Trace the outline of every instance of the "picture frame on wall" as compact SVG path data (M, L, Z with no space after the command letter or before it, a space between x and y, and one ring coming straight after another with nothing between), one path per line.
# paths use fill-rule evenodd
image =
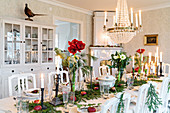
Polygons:
M147 46L154 46L158 45L158 34L153 34L149 35L145 35L144 38L144 45Z

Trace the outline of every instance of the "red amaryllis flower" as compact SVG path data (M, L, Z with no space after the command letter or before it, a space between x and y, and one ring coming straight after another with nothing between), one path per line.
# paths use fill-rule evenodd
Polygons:
M73 39L70 43L70 41L67 43L71 46L69 48L68 46L68 51L73 54L73 55L77 53L77 51L81 52L81 49L82 51L85 47L85 43L81 42L83 41L78 41L77 39Z
M77 49L71 46L69 48L68 46L68 51L73 54L73 55L77 53Z
M85 43L84 43L81 41L80 40L77 44L78 51L81 52L80 50L83 50L85 47Z
M144 53L145 51L145 49L138 49L136 52L140 54Z

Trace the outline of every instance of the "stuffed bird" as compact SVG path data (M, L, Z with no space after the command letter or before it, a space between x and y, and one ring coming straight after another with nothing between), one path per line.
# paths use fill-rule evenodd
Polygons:
M25 14L29 17L28 18L25 18L25 20L28 20L33 21L30 17L39 16L45 16L45 14L35 14L29 9L27 4L25 4L25 9L24 10Z

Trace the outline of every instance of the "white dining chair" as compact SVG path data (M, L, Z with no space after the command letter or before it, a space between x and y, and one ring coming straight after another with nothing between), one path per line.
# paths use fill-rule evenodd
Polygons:
M111 111L109 113L116 113L120 98L120 97L122 93L118 93L117 96L106 101L101 107L101 113L108 113L108 111ZM129 93L125 93L123 96L124 104L124 113L129 113L129 108L131 96Z
M16 74L9 77L8 77L9 91L9 96L13 96L13 84L12 86L13 79L15 79L16 77L17 81L18 88L17 93L19 93L19 95L22 91L27 90L29 89L28 82L30 77L32 77L33 88L36 88L36 81L35 74L29 73L24 73L20 74Z
M170 90L168 93L168 86L170 82L170 73L169 76L163 79L163 80L160 91L159 96L160 97L162 101L162 105L160 105L157 111L157 113L167 113L168 111L168 99L170 95Z
M152 113L148 111L148 108L146 104L145 105L146 102L148 89L150 86L151 83L153 85L155 89L157 88L157 84L158 83L154 82L149 81L147 84L142 85L139 89L137 100L136 105L133 109L132 112L128 112L131 113Z
M61 79L61 83L64 84L69 84L69 78L68 71L62 70L64 71L60 71ZM65 77L64 76L65 74ZM64 80L65 79L65 82Z
M110 68L109 67L104 65L105 66L100 66L99 69L99 77L103 75L111 75L110 72Z

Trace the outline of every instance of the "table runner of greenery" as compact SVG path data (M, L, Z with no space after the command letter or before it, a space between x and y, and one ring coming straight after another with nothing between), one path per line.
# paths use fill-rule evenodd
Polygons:
M93 81L92 85L92 89L91 90L89 83L87 86L88 89L87 90L75 91L75 95L76 99L75 103L76 105L80 102L82 101L86 102L86 100L96 99L101 98L99 83L94 83ZM48 109L39 111L35 111L34 108L34 107L39 105L41 104L37 104L32 102L32 103L29 104L29 111L31 111L31 113L45 113L49 112L54 113L61 113L61 111L58 111L54 108L57 107L64 107L64 105L52 106L54 105L49 104L49 102L45 102L44 105L47 106ZM122 81L118 82L117 80L115 83L115 86L114 86L116 90L112 90L112 88L110 88L110 93L116 93L124 91L124 90L126 87L126 82ZM134 80L134 86L140 86L147 83L147 81L145 80ZM62 94L59 94L58 96L62 102L63 98ZM85 95L81 95L81 92L84 91L87 93ZM96 89L95 91L95 87L99 87Z

